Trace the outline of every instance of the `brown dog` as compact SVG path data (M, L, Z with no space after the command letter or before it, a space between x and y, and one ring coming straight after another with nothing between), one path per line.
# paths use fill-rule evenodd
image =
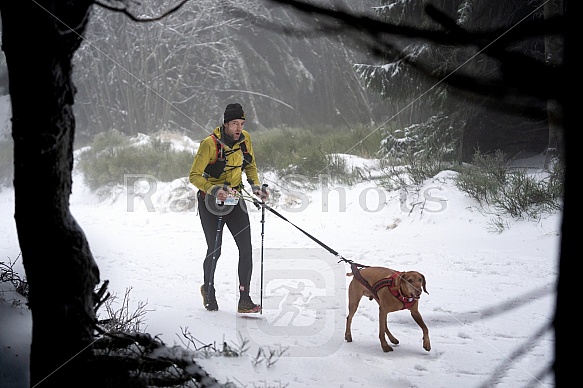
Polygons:
M374 297L379 305L379 339L384 353L394 350L386 341L385 332L393 344L399 344L398 339L393 336L387 327L387 317L388 313L405 309L409 310L413 318L423 331L423 347L427 352L431 349L428 329L423 320L418 308L418 301L423 290L427 294L425 276L415 271L399 272L383 267L366 267L359 271L357 275L353 277L348 290L349 301L348 305L349 311L346 322L345 338L346 342L352 342L351 327L352 319L357 309L362 296L367 296L371 301ZM369 287L362 282L368 282ZM346 275L353 276L353 272Z

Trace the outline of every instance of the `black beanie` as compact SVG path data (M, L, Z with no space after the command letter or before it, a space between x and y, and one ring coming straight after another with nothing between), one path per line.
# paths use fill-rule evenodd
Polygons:
M228 104L225 110L224 115L224 122L226 123L233 120L238 119L246 120L245 119L245 114L243 110L241 105L238 103L234 103L232 104Z

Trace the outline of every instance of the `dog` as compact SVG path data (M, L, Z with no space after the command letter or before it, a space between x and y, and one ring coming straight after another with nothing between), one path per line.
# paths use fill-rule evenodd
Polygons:
M363 296L377 300L379 307L379 338L383 352L389 352L394 350L386 341L385 332L392 344L398 344L399 340L390 333L387 324L387 317L389 313L405 309L409 310L412 317L422 330L423 334L423 348L429 352L431 348L428 329L419 311L419 301L422 291L429 294L426 289L426 281L424 275L416 271L399 272L385 267L366 267L360 270L353 266L351 272L346 276L353 276L348 289L348 314L346 321L345 340L352 343L351 326L353 317Z

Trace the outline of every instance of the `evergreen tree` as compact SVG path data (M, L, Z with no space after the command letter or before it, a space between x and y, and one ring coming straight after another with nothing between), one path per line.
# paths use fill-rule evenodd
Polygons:
M543 109L525 119L523 110L528 110L530 101L501 101L512 104L514 111L509 112L506 105L499 104L501 97L492 92L478 97L459 91L453 82L441 82L455 73L461 86L469 86L471 80L481 79L483 84L475 87L488 85L489 80L500 79L502 72L501 63L491 50L509 49L542 61L544 50L540 37L531 37L522 41L486 41L474 40L461 44L452 40L452 44L436 44L427 39L404 37L391 42L392 50L384 50L385 56L381 64L356 64L357 71L367 87L381 95L392 108L387 120L386 139L382 145L383 154L398 157L421 152L425 155L460 161L469 160L477 149L487 152L499 149L511 155L525 151L542 152L546 145L547 131ZM504 2L494 6L486 0L465 0L449 1L444 0L430 3L454 21L456 26L446 26L463 36L464 32L500 31L500 35L526 20L535 20L543 14L537 4L518 1ZM402 1L382 0L382 6L375 9L381 19L394 25L411 27L426 31L445 32L444 26L425 12L428 1L416 0ZM468 85L462 85L463 80L467 80Z

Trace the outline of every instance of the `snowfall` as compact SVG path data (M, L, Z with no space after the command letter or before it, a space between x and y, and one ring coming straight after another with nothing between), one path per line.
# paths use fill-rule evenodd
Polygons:
M300 176L280 177L262 174L272 193L264 213L249 204L254 254L251 298L263 304L262 314L238 314L237 248L227 229L215 276L219 311L205 311L201 298L202 266L206 245L192 194L196 191L186 180L190 166L185 166L185 178L166 183L137 171L122 185L100 195L89 190L75 167L70 209L85 233L100 271L101 281L109 280L108 289L120 303L125 297L132 312L145 305L142 329L169 345L193 349L225 342L234 349L246 349L240 357L227 357L217 354L194 359L216 380L240 387L549 387L553 386L554 335L551 324L554 313L558 270L561 212L532 220L518 220L478 208L476 202L455 187L453 171L443 171L415 190L388 191L380 183L378 161L344 156L350 164L369 173L372 179L352 186L337 186L323 176L321 185L310 187ZM382 352L378 337L378 304L363 297L352 324L353 343L344 340L350 266L344 260L370 266L383 266L400 271L414 270L424 274L428 286L418 305L429 331L431 351L422 348L422 332L406 309L388 314L389 329L400 341L391 353ZM21 297L2 284L0 303L0 388L29 387L28 362L31 338L31 316ZM18 274L25 279L14 220L14 189L4 187L0 192L0 262L11 263ZM535 155L515 162L533 174L542 174L542 159ZM198 142L174 136L176 146L195 150ZM302 231L325 244L319 245Z

